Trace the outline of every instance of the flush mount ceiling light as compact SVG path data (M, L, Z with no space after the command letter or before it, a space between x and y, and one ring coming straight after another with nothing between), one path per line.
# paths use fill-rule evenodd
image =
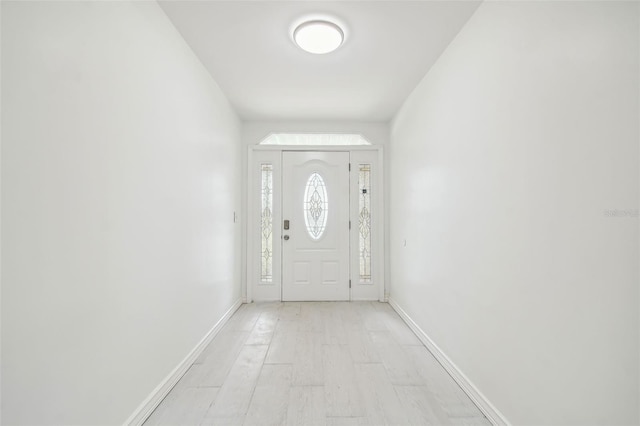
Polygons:
M344 42L344 32L339 26L331 22L323 20L310 20L299 25L294 29L293 38L296 44L305 51L316 54L323 54L331 52L337 49Z

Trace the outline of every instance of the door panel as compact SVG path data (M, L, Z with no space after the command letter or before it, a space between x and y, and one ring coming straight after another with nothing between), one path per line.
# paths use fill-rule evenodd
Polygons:
M283 222L289 219L289 230L283 229L282 262L282 301L295 301L349 300L349 152L283 152L282 201Z

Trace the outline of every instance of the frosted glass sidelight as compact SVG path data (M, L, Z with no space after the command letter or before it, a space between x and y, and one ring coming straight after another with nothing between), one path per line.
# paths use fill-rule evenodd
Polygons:
M359 277L361 283L371 283L371 188L370 186L371 164L359 164L359 176L358 180L359 196Z
M320 174L313 172L307 182L303 200L304 200L303 207L306 227L308 232L312 239L317 240L321 237L325 230L327 222L328 206L328 200L326 186L324 181Z
M273 164L262 164L261 167L261 282L271 283L273 279L273 194Z

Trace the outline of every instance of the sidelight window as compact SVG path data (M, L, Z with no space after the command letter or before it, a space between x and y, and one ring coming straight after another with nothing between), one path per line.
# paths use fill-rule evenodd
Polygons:
M261 167L261 281L269 283L273 280L273 164L262 164Z
M359 212L359 277L361 283L370 283L372 275L371 272L371 164L359 164L358 184Z

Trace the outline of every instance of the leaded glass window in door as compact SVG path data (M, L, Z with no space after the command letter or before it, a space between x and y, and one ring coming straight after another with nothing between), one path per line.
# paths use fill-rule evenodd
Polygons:
M313 172L310 176L307 182L304 195L304 202L303 204L305 223L308 233L313 240L320 239L325 230L327 224L328 210L328 199L326 187L324 180L320 174Z

